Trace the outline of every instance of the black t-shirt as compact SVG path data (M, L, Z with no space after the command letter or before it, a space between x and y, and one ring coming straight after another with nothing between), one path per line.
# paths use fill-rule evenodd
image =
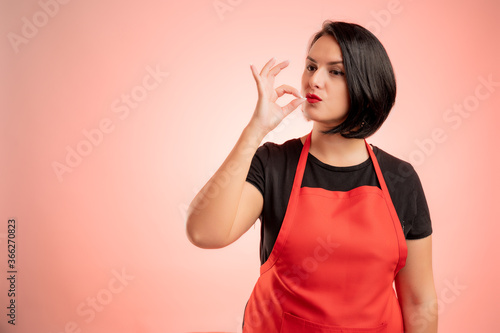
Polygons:
M253 157L246 181L254 185L262 193L264 200L263 209L259 218L261 222L261 234L260 251L261 265L267 260L273 248L282 224L291 192L296 169L303 145L299 137L287 141L282 144L267 142L260 146ZM406 239L419 239L428 236L432 233L432 229L429 211L426 200L420 180L414 169L410 164L387 153L376 146L372 146L397 213ZM361 186L367 185L380 187L372 162L370 158L358 165L346 167L338 167L325 164L309 153L302 181L301 187L311 187L322 188L332 191L348 191Z

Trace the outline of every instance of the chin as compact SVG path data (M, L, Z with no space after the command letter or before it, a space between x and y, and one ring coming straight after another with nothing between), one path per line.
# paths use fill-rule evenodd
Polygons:
M302 114L303 116L306 120L307 121L309 122L311 120L306 111L305 112L303 108L302 110Z
M309 106L307 105L302 107L302 112L304 116L308 121L312 120L313 121L320 122L330 127L338 125L344 121L347 117L347 111L343 111L337 110L336 111L330 110L321 110L313 106Z
M329 118L319 116L313 113L308 112L304 110L303 111L302 113L304 117L308 122L311 121L317 122L329 127L333 127L341 123L344 119L341 120L334 118L329 117Z

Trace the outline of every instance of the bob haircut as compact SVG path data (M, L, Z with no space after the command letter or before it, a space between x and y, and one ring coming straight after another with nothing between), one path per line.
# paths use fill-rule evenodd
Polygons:
M333 22L328 20L323 23L322 29L314 35L309 47L309 51L315 42L323 35L330 35L337 41L340 47L342 54L350 101L350 105L346 119L340 124L322 133L327 134L339 133L345 138L365 138L375 133L386 119L395 102L396 92L396 81L391 63L385 49L378 39L369 31L358 24L342 22Z

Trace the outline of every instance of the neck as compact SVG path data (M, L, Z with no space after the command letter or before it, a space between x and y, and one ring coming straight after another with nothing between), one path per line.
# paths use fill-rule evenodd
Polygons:
M369 158L369 154L367 150L363 139L358 139L346 138L337 133L338 134L323 134L322 132L323 128L315 124L312 131L311 144L309 151L310 153L324 163L336 166L350 166L360 164Z

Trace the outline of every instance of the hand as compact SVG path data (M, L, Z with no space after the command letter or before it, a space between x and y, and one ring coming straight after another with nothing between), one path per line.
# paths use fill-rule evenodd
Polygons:
M290 113L306 100L297 89L284 84L274 90L274 79L280 71L288 66L290 61L286 60L272 67L276 59L273 58L268 61L259 74L253 65L250 66L257 85L258 93L258 102L250 123L256 126L266 134L271 131ZM282 107L276 103L277 99L286 93L294 95L296 98L286 105Z

